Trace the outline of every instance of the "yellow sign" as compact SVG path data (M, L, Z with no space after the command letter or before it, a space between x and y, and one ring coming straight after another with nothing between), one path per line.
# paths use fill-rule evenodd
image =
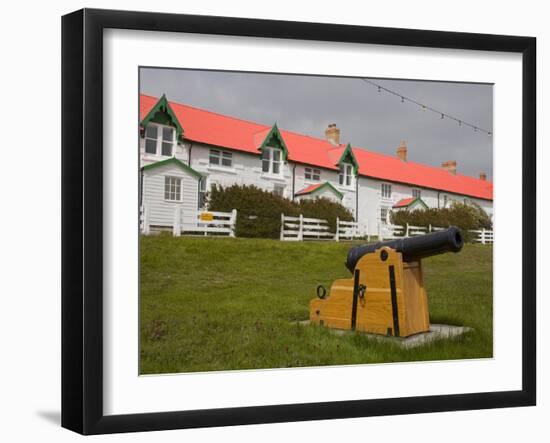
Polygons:
M211 213L205 212L200 214L200 220L203 221L210 221L214 220L214 215Z

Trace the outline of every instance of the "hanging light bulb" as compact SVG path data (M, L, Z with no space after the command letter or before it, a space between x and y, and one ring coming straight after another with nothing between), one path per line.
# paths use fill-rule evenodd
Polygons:
M378 87L378 91L380 94L381 90L381 88L379 85Z
M401 97L401 103L404 103L404 97Z
M444 119L444 114L442 112L441 116L441 119Z
M422 105L422 110L425 111L426 110L426 106L424 105Z

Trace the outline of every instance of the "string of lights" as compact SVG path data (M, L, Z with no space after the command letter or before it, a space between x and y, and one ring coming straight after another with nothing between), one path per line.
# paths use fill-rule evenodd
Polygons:
M433 113L439 115L441 119L449 119L458 123L458 126L470 127L475 132L485 133L489 136L492 136L492 132L486 129L485 129L442 111L436 109L425 104L419 102L398 92L394 91L365 78L359 79L377 88L379 94L383 91L395 96L401 100L401 103L409 102L419 107L424 111L428 111Z

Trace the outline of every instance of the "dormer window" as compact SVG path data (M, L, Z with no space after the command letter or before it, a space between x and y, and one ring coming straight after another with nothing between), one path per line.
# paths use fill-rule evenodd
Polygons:
M176 141L176 132L173 127L154 123L149 123L146 128L145 133L145 152L149 154L168 157L172 157L174 154L174 148Z
M353 167L351 164L347 163L343 163L340 165L339 176L339 184L342 186L351 187L352 185L353 173Z
M281 159L282 157L280 149L271 147L265 147L262 151L261 159L262 163L262 172L265 173L279 175L281 172Z

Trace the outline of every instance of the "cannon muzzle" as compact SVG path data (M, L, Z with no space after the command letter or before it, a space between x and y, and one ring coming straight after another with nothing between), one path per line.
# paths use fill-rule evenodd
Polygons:
M353 273L357 263L364 255L371 253L382 247L389 247L401 253L404 261L412 261L444 253L449 252L458 252L462 249L464 241L461 233L458 228L453 226L445 230L431 233L415 237L395 239L376 243L358 246L351 248L348 253L346 263L346 267Z

